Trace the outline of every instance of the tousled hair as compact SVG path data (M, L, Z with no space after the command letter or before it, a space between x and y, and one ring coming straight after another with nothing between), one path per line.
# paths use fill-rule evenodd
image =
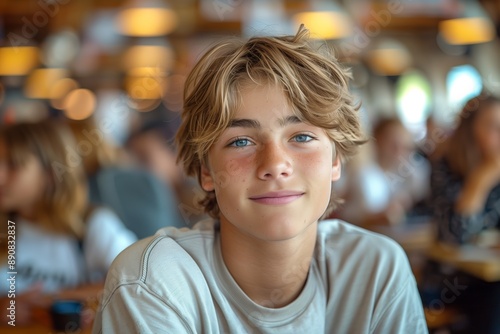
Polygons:
M293 111L300 120L324 129L334 145L336 154L344 161L356 153L357 147L366 141L360 127L358 116L358 106L348 89L350 73L341 67L331 52L325 48L315 48L309 40L309 31L301 26L295 36L269 37L255 37L245 41L236 40L218 43L206 52L190 73L185 84L182 121L176 137L178 149L178 162L182 163L187 175L196 177L200 183L201 166L206 164L208 151L228 126L235 112L239 108L242 88L250 83L276 85L281 86ZM219 218L219 209L214 191L209 191L200 203L213 218Z

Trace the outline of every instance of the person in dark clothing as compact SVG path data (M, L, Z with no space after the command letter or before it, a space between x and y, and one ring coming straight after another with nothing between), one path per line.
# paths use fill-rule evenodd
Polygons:
M468 101L460 114L458 126L447 142L443 156L434 162L431 175L431 187L434 219L438 225L438 240L445 242L459 244L473 243L480 233L486 230L500 227L500 98L483 94ZM486 283L458 272L453 274L461 282L466 282L467 288L462 297L456 301L470 316L470 324L476 333L500 333L500 282Z

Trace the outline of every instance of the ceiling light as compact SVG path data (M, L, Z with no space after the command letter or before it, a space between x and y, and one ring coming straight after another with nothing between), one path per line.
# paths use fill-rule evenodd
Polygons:
M467 45L488 42L494 39L496 34L494 24L484 11L478 1L466 0L460 2L462 14L458 17L441 21L439 25L439 33L445 41L451 45Z
M154 1L143 1L139 2L135 2L125 8L118 14L117 21L118 30L124 35L130 36L143 37L160 36L169 34L175 29L178 23L176 13L162 2Z
M32 69L38 65L39 61L39 50L37 47L29 46L25 46L23 47L0 47L0 76L19 76L28 74Z
M313 1L310 11L306 11L293 15L293 21L297 28L302 24L304 24L306 28L310 30L311 37L317 39L340 39L352 35L353 29L353 24L351 19L343 8L329 1Z

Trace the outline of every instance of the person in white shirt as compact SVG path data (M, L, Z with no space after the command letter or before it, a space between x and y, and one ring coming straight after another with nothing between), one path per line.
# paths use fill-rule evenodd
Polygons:
M182 123L177 135L178 157L188 175L196 176L206 196L201 201L212 219L198 223L193 229L164 228L152 237L141 240L120 254L109 271L101 304L93 329L93 333L428 333L421 302L405 253L394 241L337 220L320 221L332 208L331 183L340 177L341 161L350 157L365 140L361 132L354 100L348 89L348 75L331 54L310 44L308 30L302 26L295 36L273 37L255 37L245 42L229 41L218 43L204 55L187 78Z
M350 161L347 170L342 176L342 180L333 186L339 195L346 199L345 204L335 212L335 217L347 220L351 223L364 227L369 227L373 225L391 225L404 224L410 222L412 217L417 218L414 213L418 213L417 207L430 195L430 162L417 152L413 137L410 132L397 117L381 118L373 128L373 156L365 157L365 161ZM429 219L423 211L421 219Z
M4 236L0 267L3 283L15 273L16 326L44 320L43 316L36 318L32 309L41 308L47 311L51 301L65 291L96 285L93 289L88 288L87 292L100 290L108 269L115 257L125 248L137 240L136 236L125 228L117 216L110 210L102 207L90 208L87 204L85 181L81 164L75 164L67 153L67 147L74 144L68 129L50 119L37 123L23 123L1 126L0 131L0 215L3 221ZM0 304L10 303L7 284L2 284ZM10 319L5 316L2 325Z

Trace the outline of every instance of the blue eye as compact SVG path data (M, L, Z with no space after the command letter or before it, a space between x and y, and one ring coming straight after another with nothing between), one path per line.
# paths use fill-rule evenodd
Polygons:
M238 139L232 142L231 142L229 146L238 147L244 147L249 145L250 143L251 142L247 139Z
M294 136L294 140L297 142L308 142L312 140L313 138L311 136L303 134L299 134L299 135Z

